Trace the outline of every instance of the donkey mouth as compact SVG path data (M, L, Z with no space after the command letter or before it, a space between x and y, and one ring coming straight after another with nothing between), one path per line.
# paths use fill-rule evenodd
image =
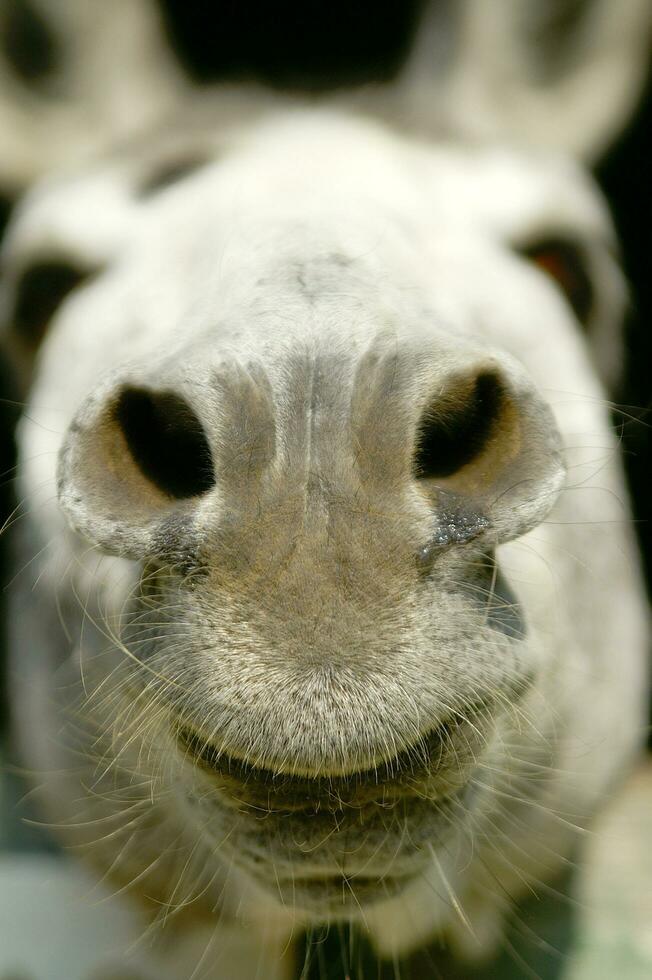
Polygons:
M413 745L375 767L343 775L320 775L306 776L280 772L246 761L219 748L193 727L178 722L173 732L183 758L211 776L222 795L240 808L248 806L269 813L302 815L306 816L372 808L392 809L408 797L418 796L423 800L425 791L430 798L439 802L456 795L467 783L470 769L475 762L468 726L469 716L443 723L426 733ZM464 738L459 738L462 726Z
M239 805L248 805L268 812L305 815L333 812L349 807L358 809L370 803L380 803L388 807L401 797L394 779L380 778L379 771L360 772L350 776L301 776L275 772L270 769L255 765L220 751L192 729L182 726L176 730L177 741L186 758L212 777L223 792Z
M272 882L265 882L267 888L272 887L285 903L311 911L336 913L338 908L343 910L373 904L391 899L400 894L414 881L415 875L395 875L389 874L376 876L359 874L348 875L334 874L318 878L297 876L276 879Z

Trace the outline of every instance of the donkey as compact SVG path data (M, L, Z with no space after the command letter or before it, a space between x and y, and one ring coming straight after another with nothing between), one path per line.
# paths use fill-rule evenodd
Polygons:
M13 714L23 756L42 784L43 806L59 836L160 927L141 960L154 976L189 977L198 965L212 978L290 977L292 935L325 922L358 922L381 957L397 958L439 936L463 960L487 958L500 942L504 919L529 888L552 880L636 752L643 732L646 617L617 448L603 387L616 367L624 291L605 207L577 166L551 155L412 140L351 112L233 96L202 119L185 118L89 169L37 185L20 208L5 245L2 302L5 340L30 390L18 434L22 516L15 526L24 570L13 587Z

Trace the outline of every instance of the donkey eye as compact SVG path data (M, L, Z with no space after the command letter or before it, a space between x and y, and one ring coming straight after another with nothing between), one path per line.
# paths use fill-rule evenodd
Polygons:
M538 267L557 283L582 326L588 323L593 309L594 301L594 290L587 266L587 259L581 248L574 242L561 238L550 237L519 249L520 253Z
M66 260L55 259L38 262L25 270L17 283L12 318L12 330L29 349L36 350L44 335L53 317L67 296L91 275L91 270L78 267Z

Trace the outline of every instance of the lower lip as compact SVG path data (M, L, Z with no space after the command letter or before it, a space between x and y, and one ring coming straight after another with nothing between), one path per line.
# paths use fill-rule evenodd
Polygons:
M274 885L288 896L292 895L299 905L305 900L315 903L321 901L327 904L344 904L361 901L381 901L392 897L404 890L411 880L413 876L385 876L373 877L361 875L357 876L330 875L326 877L298 877L274 880Z

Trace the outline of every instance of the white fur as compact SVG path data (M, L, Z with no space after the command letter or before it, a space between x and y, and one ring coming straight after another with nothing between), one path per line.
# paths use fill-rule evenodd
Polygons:
M47 790L54 820L104 868L114 864L119 846L132 875L156 861L156 871L182 884L172 903L198 890L244 928L284 943L296 926L320 918L315 910L288 908L255 881L249 859L225 843L231 813L220 788L175 750L168 725L175 685L194 692L182 710L225 750L285 773L338 774L379 763L442 721L451 702L466 702L532 672L535 683L514 711L494 709L478 754L480 769L459 768L477 784L470 817L459 815L446 846L418 852L419 872L400 897L363 907L362 921L381 954L405 952L441 932L466 957L488 951L499 937L506 895L517 902L528 882L551 878L639 745L643 728L645 613L616 444L595 362L609 375L608 352L617 348L622 284L609 256L610 229L596 192L573 166L555 158L406 141L359 117L289 106L241 127L215 124L204 139L215 162L143 202L134 193L136 151L74 180L37 189L24 207L6 245L5 310L11 310L13 284L33 256L63 249L107 263L103 272L64 303L40 352L29 402L20 426L20 485L36 556L22 578L44 608L62 603L71 641L62 663L44 649L23 650L16 695L23 747L35 769L52 771ZM528 636L517 642L461 635L459 596L448 597L442 581L425 592L412 583L410 558L433 517L406 474L392 475L393 460L409 448L424 395L487 358L505 373L521 413L540 400L528 432L535 442L548 434L547 402L561 435L567 478L552 512L557 476L534 478L531 492L495 514L501 542L510 538L510 520L535 529L498 549L500 564L526 614ZM217 486L193 512L217 583L189 597L165 579L160 586L177 610L168 630L185 641L152 661L173 683L133 693L129 651L93 634L93 618L115 629L152 541L149 519L86 473L95 452L65 433L74 416L91 433L106 399L125 378L182 391L202 416L216 462ZM559 229L584 242L599 274L591 352L557 287L513 252L511 245ZM397 389L360 443L360 459L387 451L387 479L365 484L349 460L340 396L372 351L397 358ZM239 450L227 404L232 390L245 418L273 407L277 446L271 482L235 481ZM82 666L88 697L77 717L79 745L89 762L58 749L62 721ZM312 445L297 436L316 406L298 402L308 365L329 364ZM336 843L311 838L311 821L303 816L299 827L311 846L296 866L316 876L343 859ZM62 504L87 536L128 557L102 557L69 528L56 500L57 457L64 439L74 463L62 465ZM393 834L362 863L380 876L403 861ZM331 545L349 557L352 579L349 594L329 568ZM149 823L130 852L124 801ZM309 478L312 466L335 487L335 503L326 505ZM291 535L296 547L278 574L274 563ZM544 466L544 451L526 446L526 465ZM335 544L323 540L323 506L330 512ZM114 839L79 823L79 816L116 831ZM73 612L76 596L89 614L85 626ZM183 150L186 124L180 120L176 139ZM455 548L443 561L458 570ZM432 759L432 787L442 779ZM80 801L80 782L94 793Z

